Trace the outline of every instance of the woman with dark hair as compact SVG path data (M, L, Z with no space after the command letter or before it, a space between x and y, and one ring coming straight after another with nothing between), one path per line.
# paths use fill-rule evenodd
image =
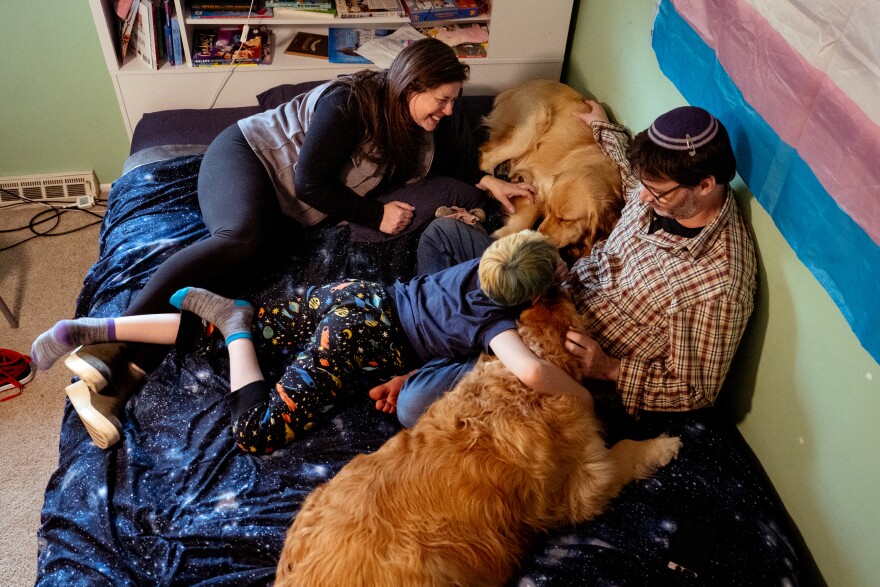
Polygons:
M277 107L241 120L224 130L209 146L203 158L198 179L198 202L210 236L181 250L164 261L129 306L127 316L168 312L170 295L182 287L192 285L230 296L243 292L247 281L259 275L261 265L272 262L275 237L290 230L286 216L305 226L346 221L352 226L352 240L378 241L421 229L430 222L439 206L479 207L485 203L486 191L511 210L510 197L532 197L530 186L505 182L479 171L472 136L456 104L469 71L446 43L426 38L404 48L387 70L363 71L328 82ZM142 345L133 348L112 344L80 347L64 363L95 392L114 397L117 414L145 374L164 356L164 350Z

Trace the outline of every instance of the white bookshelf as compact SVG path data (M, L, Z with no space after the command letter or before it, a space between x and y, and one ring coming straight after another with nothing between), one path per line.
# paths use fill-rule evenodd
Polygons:
M339 18L329 19L319 17L251 19L250 26L267 25L275 34L272 64L267 65L227 67L191 67L190 56L193 30L199 26L242 25L245 19L190 19L185 0L175 0L177 18L180 22L186 64L176 66L162 65L158 71L150 69L129 52L124 63L120 62L114 43L114 14L111 0L89 0L105 61L114 86L129 136L144 113L177 108L208 108L222 84L214 108L257 105L256 95L279 84L329 79L370 66L358 64L336 64L311 58L287 55L282 52L297 31L306 30L326 33L327 27L380 28L395 28L410 21L400 17ZM470 80L465 84L465 93L473 95L499 92L530 79L560 79L574 0L547 0L538 4L532 0L494 0L491 17L458 19L453 22L482 22L487 24L490 34L487 58L463 59L471 68Z

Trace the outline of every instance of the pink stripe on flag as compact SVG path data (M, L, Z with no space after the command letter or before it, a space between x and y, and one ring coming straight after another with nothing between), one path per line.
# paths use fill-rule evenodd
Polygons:
M716 53L719 61L749 103L777 133L783 141L795 148L834 200L876 243L880 246L880 199L876 195L880 189L880 166L877 161L880 150L880 128L822 71L815 68L745 0L671 0L678 13Z

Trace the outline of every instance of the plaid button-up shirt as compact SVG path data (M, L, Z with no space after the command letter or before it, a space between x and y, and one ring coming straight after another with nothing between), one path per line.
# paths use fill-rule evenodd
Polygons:
M624 153L631 137L626 127L595 121L592 128L600 147L620 165L627 200L618 224L607 240L597 243L589 256L575 262L567 283L589 333L608 355L621 359L617 390L628 413L635 415L640 411L682 411L711 406L715 400L753 308L756 285L756 262L753 242L730 190L719 214L694 238L685 238L660 230L649 235L652 209L639 201L640 184L632 174Z

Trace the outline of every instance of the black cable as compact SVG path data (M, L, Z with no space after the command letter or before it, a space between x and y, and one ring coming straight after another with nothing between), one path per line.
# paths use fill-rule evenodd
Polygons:
M101 223L103 216L85 208L80 208L74 204L63 206L54 205L20 196L0 187L0 191L21 201L20 203L10 204L9 207L33 203L41 204L46 207L31 218L27 226L22 226L17 228L0 230L0 233L11 233L29 229L33 234L29 237L0 249L0 252L11 249L40 236L61 236L73 233ZM62 215L68 212L81 212L94 216L99 220L62 232L51 232L60 224ZM50 228L41 232L36 230L41 224L54 221ZM95 199L95 205L106 207L106 204L100 204ZM50 217L40 218L48 213Z

